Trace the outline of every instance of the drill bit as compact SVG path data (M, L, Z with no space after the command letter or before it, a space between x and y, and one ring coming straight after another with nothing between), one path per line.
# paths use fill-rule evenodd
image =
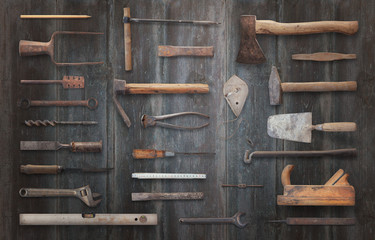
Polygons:
M47 120L25 120L25 125L29 127L36 126L38 127L43 126L56 126L57 124L64 125L95 125L99 123L95 121L65 121Z

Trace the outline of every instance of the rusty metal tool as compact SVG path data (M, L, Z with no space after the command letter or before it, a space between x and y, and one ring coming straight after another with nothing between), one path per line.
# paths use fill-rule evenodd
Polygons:
M92 17L88 15L87 15L20 15L20 18L23 19L87 19Z
M214 155L217 153L211 152L174 152L162 150L148 149L134 149L132 155L134 159L151 159L169 157L173 157L177 155Z
M236 62L247 64L258 64L266 61L264 54L256 38L256 34L279 35L300 35L333 32L341 33L348 35L352 35L358 31L358 21L321 21L311 22L289 23L281 23L269 20L256 20L256 15L242 15L240 19L241 37L241 41Z
M161 19L152 19L132 18L130 15L130 8L124 8L123 11L124 34L124 40L125 62L125 71L131 71L132 69L132 65L131 44L131 22L136 23L172 23L177 24L179 23L201 25L213 25L220 24L219 22L207 21L187 20L183 20Z
M161 57L169 57L186 56L207 57L213 57L214 55L214 47L212 46L173 46L167 45L169 46L158 46L158 56Z
M233 224L237 227L240 228L244 228L249 223L245 222L246 223L241 222L241 216L245 215L245 213L241 212L237 212L233 217L223 218L180 218L179 221L180 223L193 224Z
M96 207L101 201L101 194L97 193L92 193L91 189L90 189L89 185L87 185L82 187L74 189L53 189L45 188L47 189L41 188L21 188L19 191L20 196L23 197L74 197L78 198L88 206L91 207Z
M192 130L199 129L205 127L209 125L209 123L207 123L197 126L191 126L193 127L174 125L169 123L161 122L158 120L163 120L179 116L191 115L195 115L200 116L205 118L209 118L209 116L208 115L196 112L180 112L182 113L177 113L164 115L156 116L142 115L141 120L141 124L144 128L157 126L167 128L181 130Z
M341 122L327 123L312 125L312 112L307 112L305 113L282 114L270 116L267 123L267 132L270 137L300 142L311 143L312 131L313 130L328 132L351 132L356 131L356 123L352 122Z
M62 166L58 165L36 165L28 164L26 165L21 165L20 168L20 172L26 174L30 175L33 174L55 174L55 175L59 174L63 172L74 172L93 173L97 173L106 172L111 170L114 168L66 168Z
M281 157L315 157L334 156L338 156L342 157L347 156L354 156L358 153L357 152L356 148L352 148L348 149L341 149L329 150L307 151L255 151L251 153L250 152L249 150L246 150L244 156L244 162L248 164L250 164L253 158L260 158Z
M283 170L281 176L281 181L284 188L284 194L277 196L277 205L290 206L355 206L355 190L353 186L351 186L347 180L349 175L340 169L323 185L292 185L290 179L290 175L295 165L287 165Z
M270 220L267 222L272 223L285 223L288 225L355 225L356 223L356 219L354 218L288 218L285 220Z
M72 142L69 144L63 144L57 141L20 141L20 150L52 150L54 151L65 148L69 148L71 152L101 152L102 150L102 141L94 142Z
M318 53L306 54L293 54L292 57L293 60L312 61L328 61L347 60L355 59L357 58L356 54L347 54L328 52L316 52Z
M55 84L57 83L62 85L64 89L73 88L84 88L84 77L82 76L64 76L62 80L20 80L21 84Z
M70 213L66 214L20 214L19 219L21 225L139 225L157 225L157 214L113 214L81 213L75 214Z
M244 81L234 74L224 85L223 90L224 97L235 115L237 117L239 116L242 110L247 98L248 94L248 86L245 81Z
M64 125L95 125L99 123L95 121L65 121L47 120L25 120L25 125L29 127L33 127L34 126L39 127L43 126L44 127L49 126Z
M79 106L86 107L92 110L96 109L98 105L98 101L94 98L90 98L87 100L40 100L20 99L18 100L17 105L22 109L27 109L31 107L48 107L52 106L59 107L66 107Z
M163 200L198 200L203 199L205 193L201 192L176 192L174 193L132 193L131 198L132 196L132 201L144 201Z
M55 37L58 35L66 34L67 35L102 35L105 33L97 32L86 32L64 31L57 31L52 34L51 40L49 42L29 41L25 40L21 40L19 43L19 52L20 56L28 56L45 55L49 55L53 63L58 66L70 66L93 65L102 64L105 62L84 62L68 63L64 63L56 62L54 58L54 49Z
M186 173L132 173L132 178L139 179L206 179L206 174Z
M293 82L282 83L276 67L273 65L269 80L269 87L270 105L278 105L282 104L282 96L284 92L317 92L338 91L357 91L357 82L353 81L335 82L305 82L301 83Z
M225 187L234 187L242 189L245 189L249 187L252 187L261 188L265 186L261 185L255 185L239 184L236 185L232 184L223 184L220 186Z
M115 79L113 86L113 100L118 111L126 125L129 127L131 126L131 122L129 118L122 107L117 99L117 94L125 94L123 95L130 94L180 94L184 93L188 94L201 93L209 93L209 86L206 84L161 84L157 83L151 84L143 83L127 84L125 80L121 80Z

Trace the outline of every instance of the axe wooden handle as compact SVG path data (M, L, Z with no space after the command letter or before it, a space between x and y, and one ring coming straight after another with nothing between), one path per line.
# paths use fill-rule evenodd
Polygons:
M357 130L356 123L352 122L337 122L333 123L325 123L312 126L314 130L316 130L328 132L352 132Z
M153 84L126 84L125 89L126 87L125 92L128 94L168 94L189 93L208 93L209 91L209 86L206 84L161 84L155 83Z
M342 82L319 82L291 83L281 83L281 87L283 92L316 92L337 91L356 91L357 89L357 82L355 81L346 81Z
M312 34L330 32L335 32L344 34L348 35L352 35L358 31L358 21L322 21L310 22L288 23L281 23L270 20L256 20L256 34L281 35L297 35Z
M131 45L131 29L130 22L126 23L124 23L124 42L125 60L125 71L131 71L132 69L132 64ZM130 18L130 8L124 8L123 10L124 12L123 16L126 17Z
M292 59L294 60L298 60L317 61L332 61L339 60L352 59L356 59L356 54L344 54L340 53L324 52L317 52L319 53L307 54L296 54L292 55Z
M158 56L161 57L167 57L184 56L188 56L209 57L214 57L213 46L207 46L209 47L201 46L193 46L195 47L189 46L158 46Z
M132 154L133 158L138 159L148 159L163 158L165 155L165 151L161 150L149 149L134 149Z

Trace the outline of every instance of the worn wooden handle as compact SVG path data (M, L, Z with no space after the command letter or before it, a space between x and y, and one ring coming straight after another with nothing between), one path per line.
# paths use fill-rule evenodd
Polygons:
M343 82L313 82L295 83L297 82L289 83L281 83L281 87L283 92L317 92L338 91L356 91L357 89L357 82L355 81L347 81Z
M152 149L134 149L132 154L133 158L138 159L148 159L161 158L165 157L165 151Z
M34 165L29 164L25 165L21 165L20 168L20 172L26 174L58 174L61 170L61 166L55 165Z
M204 192L178 192L174 193L132 193L132 201L143 201L162 200L192 200L203 199L204 194L202 193Z
M91 18L91 16L87 15L20 15L20 18L23 19L84 19Z
M334 123L326 123L315 125L312 127L316 130L328 132L353 132L357 130L357 128L356 123L352 122L336 122Z
M355 218L287 218L285 222L289 225L355 225L356 221Z
M296 54L292 55L292 59L294 60L298 60L317 61L332 61L341 60L352 59L356 59L356 54L344 54L340 53L324 52L317 52L319 53L307 54Z
M51 46L49 42L42 42L34 41L20 40L19 45L19 52L20 56L30 56L43 55L45 54L49 55L51 51L52 51L50 46Z
M101 152L102 150L102 141L98 141L100 142L72 142L71 145L71 151L74 152Z
M131 29L130 22L126 22L128 23L124 23L124 42L125 60L125 71L131 71L132 69L132 63L131 44ZM126 17L130 18L130 8L125 8L123 9L124 13L123 16Z
M333 185L343 176L344 172L344 170L343 169L339 169L324 185L330 186L328 185Z
M294 165L287 165L283 170L281 176L281 181L283 186L290 185L291 185L290 176L291 173L294 168Z
M209 86L206 84L160 84L154 83L156 84L126 84L125 88L125 92L129 94L168 94L189 93L208 93L209 91Z
M281 35L297 35L312 34L330 32L335 32L344 34L348 35L352 35L358 31L358 21L322 21L310 22L288 23L281 23L270 20L256 20L256 34Z
M214 50L213 46L203 47L205 46L193 46L195 47L189 46L158 46L158 56L161 57L167 57L184 56L188 56L209 57L213 57L214 55L213 49Z

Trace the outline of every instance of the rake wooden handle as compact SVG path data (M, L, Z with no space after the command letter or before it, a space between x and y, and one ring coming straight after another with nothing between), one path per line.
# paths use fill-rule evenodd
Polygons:
M256 20L256 34L281 35L300 35L321 33L330 32L335 32L344 34L348 35L352 35L358 31L358 21L322 21L310 22L288 23L281 23L270 20Z
M357 82L355 81L347 81L343 82L315 82L295 83L297 82L289 83L281 83L281 87L283 92L316 92L337 91L356 91L357 89Z
M55 165L34 165L28 164L26 165L21 165L20 168L20 172L26 174L58 174L60 171L61 173L61 166Z
M130 22L126 22L128 23L124 23L124 42L125 60L125 71L131 71L132 69L132 63L131 44L131 29ZM123 16L126 17L130 18L130 8L124 8L123 11L124 11Z
M356 59L356 54L344 54L340 53L324 52L317 52L319 53L307 54L296 54L292 55L292 59L294 60L298 60L317 61L330 61L341 60L352 59Z
M134 149L132 154L133 158L138 159L150 159L161 158L165 157L165 151L161 150L149 149Z
M334 123L325 123L312 126L314 130L317 130L327 132L353 132L357 130L357 128L356 123L352 122L336 122Z
M167 57L184 56L188 56L209 57L214 57L213 46L206 47L194 46L196 47L186 46L158 46L158 56L161 57Z
M126 84L125 89L125 93L130 94L168 94L189 93L208 93L209 91L209 86L206 84L160 84L157 83L153 84Z

